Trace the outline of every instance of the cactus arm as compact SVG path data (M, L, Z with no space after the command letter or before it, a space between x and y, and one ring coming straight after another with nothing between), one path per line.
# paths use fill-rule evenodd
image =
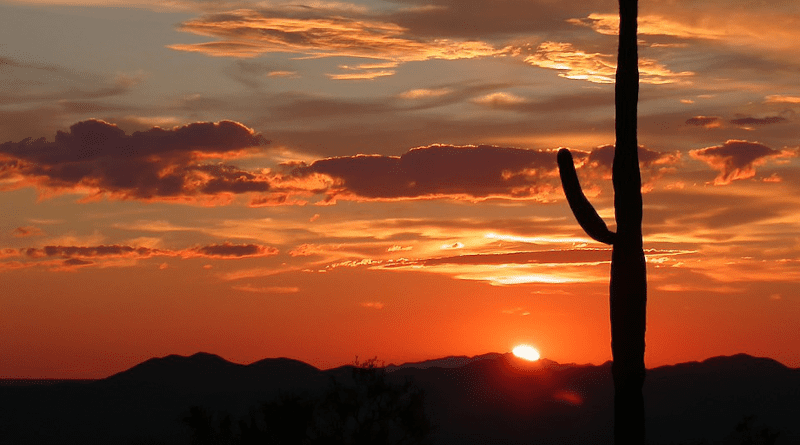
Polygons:
M572 156L568 149L563 148L558 151L557 159L562 186L568 201L570 207L579 224L590 237L599 242L611 245L613 246L616 234L610 231L605 223L585 196L581 188L574 165Z

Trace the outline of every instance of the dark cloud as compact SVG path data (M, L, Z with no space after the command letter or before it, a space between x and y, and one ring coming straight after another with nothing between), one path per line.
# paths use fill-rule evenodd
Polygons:
M702 161L721 173L714 180L714 185L725 185L734 180L750 178L756 175L755 167L764 164L767 160L778 157L784 157L796 155L796 153L774 150L760 143L741 140L728 140L722 145L708 147L690 151L690 155L694 158Z
M490 146L467 146L431 145L410 150L401 156L363 155L323 159L308 165L301 163L290 167L287 177L298 181L315 179L315 175L323 175L332 179L325 188L314 192L324 191L330 200L338 197L361 199L385 199L449 197L463 197L469 199L481 199L493 197L545 199L557 185L555 152L550 150L531 150Z
M119 245L77 246L47 246L40 248L26 248L8 252L6 256L12 256L17 252L30 260L58 258L65 259L64 265L84 265L93 263L88 259L98 260L120 258L143 259L154 257L204 258L211 259L234 259L273 256L280 252L274 247L254 244L233 244L232 243L213 244L180 250L160 249L139 246Z
M88 189L126 199L189 199L201 196L269 190L269 184L264 177L223 164L211 165L202 163L203 159L236 157L244 151L267 143L264 137L241 124L229 121L215 123L200 122L170 129L156 127L129 135L115 125L99 120L88 120L73 124L68 132L58 131L52 143L43 138L35 140L29 138L17 143L9 142L0 145L0 177L15 179L14 186L32 185L53 189Z
M31 258L54 257L70 258L119 257L129 257L146 258L155 255L167 254L169 252L145 247L135 247L123 245L101 245L99 246L46 246L42 248L28 248L23 250L25 255Z
M644 189L649 192L654 182L665 174L674 170L676 166L680 161L680 152L659 152L640 146L638 154L641 174ZM609 176L612 168L615 151L614 145L605 145L596 148L589 153L587 158L587 162L591 170L602 175ZM577 152L576 157L580 159L583 155Z
M200 247L190 250L198 255L213 258L233 258L260 257L278 254L278 250L272 247L268 247L254 244L239 245L227 243L215 244Z
M659 152L645 148L640 146L638 155L640 166L646 169L656 165L674 164L678 161L679 157L678 153L670 152ZM608 169L611 169L613 163L615 148L613 145L604 145L592 150L589 154L588 159L588 163Z
M76 267L77 266L84 266L93 264L93 262L91 261L84 260L77 258L69 258L71 259L64 260L63 263L64 266Z
M761 118L747 117L730 120L730 123L741 126L761 125L765 125L786 122L788 119L778 116L768 116L770 117Z

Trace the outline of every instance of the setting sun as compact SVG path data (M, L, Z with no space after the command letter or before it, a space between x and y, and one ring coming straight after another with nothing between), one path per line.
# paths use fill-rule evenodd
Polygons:
M539 359L540 355L539 351L532 347L527 345L520 345L515 347L512 351L515 356L531 361L535 361Z

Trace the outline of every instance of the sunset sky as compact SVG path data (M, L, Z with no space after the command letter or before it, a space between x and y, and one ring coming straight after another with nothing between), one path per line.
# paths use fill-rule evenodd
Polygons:
M6 0L0 3L0 352L0 378L102 378L154 356L210 352L242 364L269 357L291 357L324 369L375 356L387 364L509 350L525 342L553 361L598 364L611 359L608 300L609 248L586 237L575 221L560 189L555 154L558 147L570 147L585 191L610 226L614 226L610 175L614 138L613 80L616 60L616 0L356 0L348 3L319 0L214 1L194 0ZM743 352L800 367L800 67L800 2L725 0L639 0L640 64L639 138L644 197L644 235L649 281L646 364L650 367Z

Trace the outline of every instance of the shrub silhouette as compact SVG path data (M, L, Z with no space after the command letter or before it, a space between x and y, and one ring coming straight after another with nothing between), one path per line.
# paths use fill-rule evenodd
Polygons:
M705 439L689 442L682 442L677 445L775 445L781 435L781 431L777 431L762 423L756 424L757 415L747 415L737 422L732 432L727 434L724 438L713 442Z
M182 421L192 429L191 442L192 445L229 445L234 443L232 434L230 417L226 416L221 420L219 429L214 427L213 415L203 408L198 406L192 406L189 411L189 415Z
M408 379L401 385L388 382L385 369L378 366L376 357L359 364L357 356L352 371L353 386L345 385L333 379L331 390L327 393L315 414L314 438L311 443L330 443L359 445L376 444L419 444L432 431L432 427L424 412L424 392Z
M232 434L230 417L226 416L215 426L214 416L201 407L193 406L184 421L192 430L191 441L192 445L294 445L298 444L319 445L333 444L372 445L392 444L405 445L421 444L433 428L424 411L425 394L410 379L401 384L389 382L384 368L378 366L377 358L370 359L362 363L356 358L349 381L343 382L332 376L330 387L324 394L316 397L287 393L261 405L258 410L251 410L250 418L238 420L239 434Z
M617 233L611 232L581 191L571 155L567 149L561 149L558 154L558 163L563 187L570 206L581 227L594 239L613 246L610 283L610 310L613 364L612 371L615 390L614 405L614 429L615 445L645 444L643 385L645 376L644 359L646 319L646 273L642 239L642 205L641 182L638 158L637 125L638 79L637 27L638 0L619 0L620 22L618 57L615 85L616 139L612 176Z

